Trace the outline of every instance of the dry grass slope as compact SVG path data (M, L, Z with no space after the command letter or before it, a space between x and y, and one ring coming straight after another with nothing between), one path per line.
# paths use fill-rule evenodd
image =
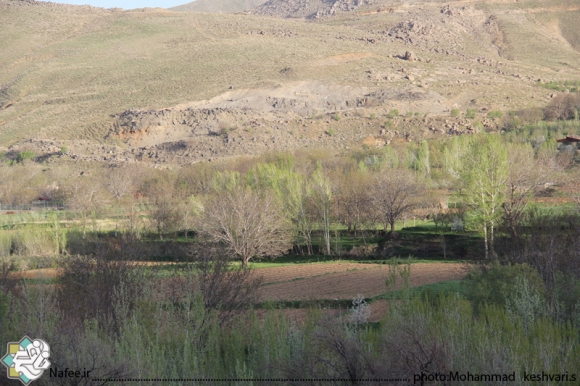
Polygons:
M8 146L28 139L87 140L95 145L91 154L100 152L96 144L106 141L128 151L142 143L157 147L156 152L173 154L175 148L166 144L189 139L187 132L176 132L180 122L160 121L145 134L154 136L132 142L115 134L120 114L129 109L155 111L187 104L201 105L214 97L214 107L224 109L237 100L238 107L228 112L224 122L215 122L220 129L247 128L246 138L263 144L252 149L240 147L240 152L249 154L282 146L348 146L380 131L383 118L369 121L368 116L384 117L394 107L400 112L448 116L451 109L481 108L507 110L546 104L550 91L535 85L538 77L547 81L580 80L578 34L575 23L580 1L456 2L451 6L414 0L403 6L382 1L372 6L359 1L354 9L321 17L315 22L240 14L216 14L147 9L126 11L43 3L0 0L0 146ZM320 86L329 91L349 87L356 95L408 95L401 90L416 90L434 97L420 101L415 98L387 99L376 105L356 105L346 110L340 122L328 119L334 112L330 105L309 117L291 109L269 114L275 103L266 108L243 109L242 98L227 93L259 93L265 99L301 100L295 85L313 85L303 90L317 106L326 96L315 92ZM213 149L213 156L236 155L236 151L224 152L223 138L207 135L197 138L194 147ZM423 135L429 122L417 122L415 138ZM401 60L406 51L413 51L418 61ZM412 131L402 119L397 129L402 134ZM331 123L339 134L331 137L326 134ZM342 98L346 104L348 94L325 94ZM192 132L198 129L194 121L188 127Z
M204 12L227 13L234 13L248 10L263 3L266 0L196 0L196 1L171 8L172 11L189 12Z

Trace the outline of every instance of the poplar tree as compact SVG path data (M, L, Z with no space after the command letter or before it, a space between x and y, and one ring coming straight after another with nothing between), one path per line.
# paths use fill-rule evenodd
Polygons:
M325 247L325 251L328 256L331 252L330 247L330 217L332 194L331 182L325 175L321 163L318 161L316 170L312 173L312 200L317 210L320 217L324 243Z
M429 145L427 141L422 141L419 145L417 152L416 169L420 172L426 177L429 177L431 169L430 164L430 154Z
M494 228L501 214L501 207L504 202L506 194L506 185L509 175L507 149L498 136L488 134L472 139L469 144L467 151L464 157L460 177L463 184L461 191L461 195L464 201L470 208L484 234L485 254L485 259L495 255L493 248L494 234Z

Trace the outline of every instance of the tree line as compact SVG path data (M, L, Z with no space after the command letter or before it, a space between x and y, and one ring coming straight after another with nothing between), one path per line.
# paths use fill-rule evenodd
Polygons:
M256 159L249 158L218 164L203 163L173 170L155 170L134 165L79 171L64 167L45 168L32 163L1 166L0 202L19 203L36 197L61 202L76 215L84 237L94 218L110 216L116 231L129 233L138 237L145 231L156 233L159 239L173 238L179 231L187 240L194 235L221 243L246 266L251 258L284 254L291 250L300 254L333 254L332 235L339 230L356 236L371 231L395 232L397 223L419 215L448 225L453 218L484 235L484 258L497 257L494 247L498 226L506 224L505 230L513 237L517 236L517 224L527 209L532 198L548 184L570 181L572 157L531 141L514 141L507 135L479 134L430 143L426 141L397 148L369 149L338 156L322 152L300 153L271 153Z

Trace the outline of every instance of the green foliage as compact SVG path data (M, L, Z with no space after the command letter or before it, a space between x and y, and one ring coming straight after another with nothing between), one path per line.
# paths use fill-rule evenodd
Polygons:
M417 150L417 162L418 170L425 175L423 176L429 177L431 171L431 167L429 143L427 141L423 140L420 144Z
M61 154L64 154L68 153L68 147L65 145L64 144L61 148Z
M458 117L460 115L460 111L457 109L453 109L450 111L450 115L453 117Z
M405 115L405 116L410 117L414 116L413 115L413 112L411 111L407 111Z
M493 110L488 112L487 117L492 118L502 118L503 116L503 112L499 110Z
M332 135L336 134L336 130L335 129L329 128L327 132L327 134L330 136L334 136Z
M34 152L32 151L22 151L24 152L20 152L17 157L17 161L22 163L28 160L34 160L36 156Z
M572 274L559 271L556 272L555 289L554 293L555 297L555 305L554 310L556 319L561 321L574 323L580 329L580 280Z
M365 307L361 296L355 302L360 318L326 318L322 311L314 308L308 311L305 323L297 325L276 308L289 302L265 304L259 316L250 309L226 325L221 325L219 314L204 307L204 299L193 284L185 286L180 295L163 293L153 284L131 287L139 276L127 275L111 287L99 286L89 293L94 300L106 293L111 299L108 310L116 316L114 324L101 317L91 318L84 312L70 312L68 300L57 296L50 286L34 286L24 283L18 297L8 298L0 291L0 345L4 346L16 336L27 334L50 337L52 353L64 367L92 369L94 377L174 378L295 378L298 370L301 378L339 378L345 374L380 374L387 367L389 376L402 378L410 373L419 375L426 362L432 363L430 370L441 372L453 368L465 368L474 374L507 373L521 377L520 371L532 371L538 367L549 373L559 374L575 368L580 360L580 334L573 326L540 317L529 323L497 304L484 304L475 311L470 302L451 292L424 291L420 297L407 293L409 272L408 265L395 263L389 266L390 277L396 277L398 297L389 307L389 311L379 323L365 323ZM518 277L532 278L524 267L525 274L508 275L517 291ZM46 377L43 382L50 386L62 384L62 379ZM81 283L80 290L89 290L85 283L103 284L90 277ZM71 329L65 321L74 321L79 328ZM70 281L59 284L63 290L69 290ZM120 274L112 269L112 277Z
M473 119L476 118L477 114L477 110L475 109L469 109L469 107L466 111L465 117L469 119Z
M488 266L473 268L467 276L464 283L466 298L473 302L475 309L481 311L485 305L496 305L503 308L508 307L512 312L524 317L523 313L530 304L529 302L533 302L534 307L545 303L545 291L543 282L536 270L526 264L510 265L500 265L496 260Z
M341 119L340 115L337 113L338 114L335 114L331 117L336 121L340 121Z
M479 136L471 140L468 148L463 159L463 166L460 173L462 182L461 199L471 209L470 213L478 226L484 233L485 249L485 258L489 257L489 246L493 255L493 238L494 226L498 221L501 214L500 208L505 196L505 187L508 176L508 167L507 150L499 136L486 134Z
M54 256L64 249L66 245L66 230L59 228L55 230L50 225L49 227L32 224L25 224L12 231L6 231L0 232L0 256L8 256L12 254L20 256ZM33 269L36 267L28 267L27 261L21 260L23 265L21 269Z
M377 116L373 113L371 113L369 117L369 119L374 120L376 117Z
M395 109L391 109L388 114L389 116L389 117L393 118L398 116L399 114L399 110Z
M443 144L442 156L443 160L442 165L443 171L455 177L458 177L463 166L463 158L468 150L469 139L464 136L456 136Z
M213 181L213 187L216 192L227 191L231 191L237 187L241 187L243 183L240 172L234 171L223 171L215 174Z
M561 92L565 91L574 92L578 92L580 89L580 80L567 80L563 82L550 81L545 83L537 82L538 85L547 89Z
M368 168L366 164L361 160L357 165L357 168L359 172L364 173L368 171Z
M383 153L380 159L380 164L392 169L399 167L400 163L399 159L399 155L397 151L393 148L388 146L383 149Z
M10 300L7 294L0 290L0 332L0 340L4 341L7 337L3 337L3 331L7 331L8 327L7 325L8 319L8 312L10 308L9 305Z

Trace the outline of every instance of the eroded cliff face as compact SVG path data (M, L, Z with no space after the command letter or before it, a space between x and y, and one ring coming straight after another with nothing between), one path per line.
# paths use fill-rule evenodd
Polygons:
M306 125L302 121L316 121L330 114L337 126L340 119L340 114L370 108L382 108L391 101L413 101L418 103L442 99L439 94L412 87L393 88L370 92L364 89L357 89L349 87L302 82L269 90L242 90L230 92L208 101L193 102L169 108L153 110L127 110L117 116L110 135L116 137L133 146L153 146L177 141L229 136L233 132L238 130L246 133L266 131L270 129L277 130L281 127L292 130L301 125Z
M371 5L377 2L376 0L270 0L252 9L250 13L258 14L282 17L286 18L291 17L297 17L301 18L314 19L335 15L339 13L350 12L355 10L359 7L365 5Z

